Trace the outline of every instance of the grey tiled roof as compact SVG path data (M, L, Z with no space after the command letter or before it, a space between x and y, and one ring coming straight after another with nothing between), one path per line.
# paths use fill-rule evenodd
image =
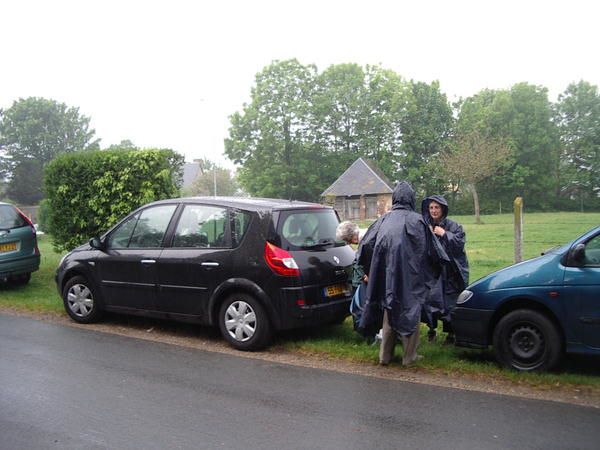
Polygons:
M350 196L389 193L393 193L393 188L390 182L381 171L373 162L367 159L360 157L328 188L321 194L322 197L327 195L342 196Z

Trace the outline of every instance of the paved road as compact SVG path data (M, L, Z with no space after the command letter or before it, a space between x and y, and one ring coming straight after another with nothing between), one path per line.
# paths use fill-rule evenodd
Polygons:
M23 318L0 315L0 449L243 449L420 449L576 449L597 449L600 441L600 410L558 403L531 400L371 378L292 366L208 352L50 324Z

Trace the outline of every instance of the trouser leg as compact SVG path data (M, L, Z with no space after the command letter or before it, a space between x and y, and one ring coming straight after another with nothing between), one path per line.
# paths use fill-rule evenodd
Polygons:
M428 341L431 342L435 339L437 332L436 332L438 324L438 322L439 312L434 312L433 314L432 312L431 323L427 326L429 327L428 334Z
M388 311L384 310L383 320L382 335L382 340L380 346L379 358L380 364L389 364L393 356L396 342L396 336L394 330L390 326L388 319Z
M402 362L403 365L408 365L418 359L417 353L417 349L419 344L420 338L420 331L418 326L416 330L412 335L406 336L402 336L402 343L404 350Z

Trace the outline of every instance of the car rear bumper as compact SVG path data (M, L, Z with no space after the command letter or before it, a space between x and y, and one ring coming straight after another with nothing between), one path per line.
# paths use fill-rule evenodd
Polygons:
M40 260L40 255L31 255L0 262L0 278L19 275L33 272L39 270Z
M283 289L280 313L280 329L289 329L328 324L342 320L349 315L349 309L351 296L343 296L320 303L299 305L297 301L298 297L298 290L294 289Z
M489 327L494 311L492 310L483 310L460 307L456 307L451 314L452 326L455 334L457 346L476 348L485 348L490 345L489 338Z

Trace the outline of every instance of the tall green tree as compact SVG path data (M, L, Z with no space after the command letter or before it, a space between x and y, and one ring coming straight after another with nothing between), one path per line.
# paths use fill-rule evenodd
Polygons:
M492 177L481 190L482 195L497 202L511 203L517 193L523 195L527 204L534 208L546 209L552 206L558 189L559 153L560 145L557 128L552 119L552 106L549 101L546 88L525 83L515 84L510 90L484 90L460 104L457 133L464 134L476 131L483 136L493 140L505 142L513 151L512 159L506 163L510 166L503 174Z
M336 159L342 167L347 166L360 156L364 150L362 141L364 137L363 112L363 106L366 94L365 81L365 74L362 68L356 64L340 64L331 66L317 76L315 86L315 94L313 100L313 116L314 122L311 127L320 149L331 157L332 161Z
M98 148L99 140L94 139L95 130L89 128L90 119L80 114L78 108L69 107L63 103L42 98L32 97L16 101L5 111L0 111L0 166L9 179L7 191L12 193L14 200L23 203L37 202L43 197L42 188L42 168L61 153L69 153L77 151ZM28 183L33 191L21 197L23 182ZM24 176L28 177L26 181L20 178Z
M398 177L410 181L424 196L444 191L444 181L440 175L434 168L434 162L446 145L452 129L454 120L452 107L448 101L446 95L441 92L439 82L435 81L430 84L422 82L410 81L410 96L406 104L406 110L400 125L402 132L402 160Z
M403 156L401 149L403 136L402 123L406 113L406 106L410 101L411 93L409 84L393 71L376 66L366 66L366 93L364 101L361 106L361 146L362 154L374 161L383 172L391 179L398 178L398 171L402 164Z
M320 192L319 181L324 167L322 155L314 145L310 129L316 70L314 66L303 66L296 59L282 61L276 61L262 70L256 77L255 84L251 92L251 102L244 105L242 113L237 112L232 115L229 136L225 141L225 154L235 163L240 165L238 179L243 188L252 195L309 200L317 199Z
M24 205L30 205L37 204L41 198L40 187L30 180L42 180L43 176L41 164L34 160L30 159L21 162L14 167L11 180L8 184L6 190L6 196L10 199L18 202Z
M584 81L569 85L565 91L559 96L556 106L556 122L559 128L561 141L563 145L560 164L561 195L568 197L578 197L583 211L585 202L591 200L595 202L600 194L600 97L597 86Z

